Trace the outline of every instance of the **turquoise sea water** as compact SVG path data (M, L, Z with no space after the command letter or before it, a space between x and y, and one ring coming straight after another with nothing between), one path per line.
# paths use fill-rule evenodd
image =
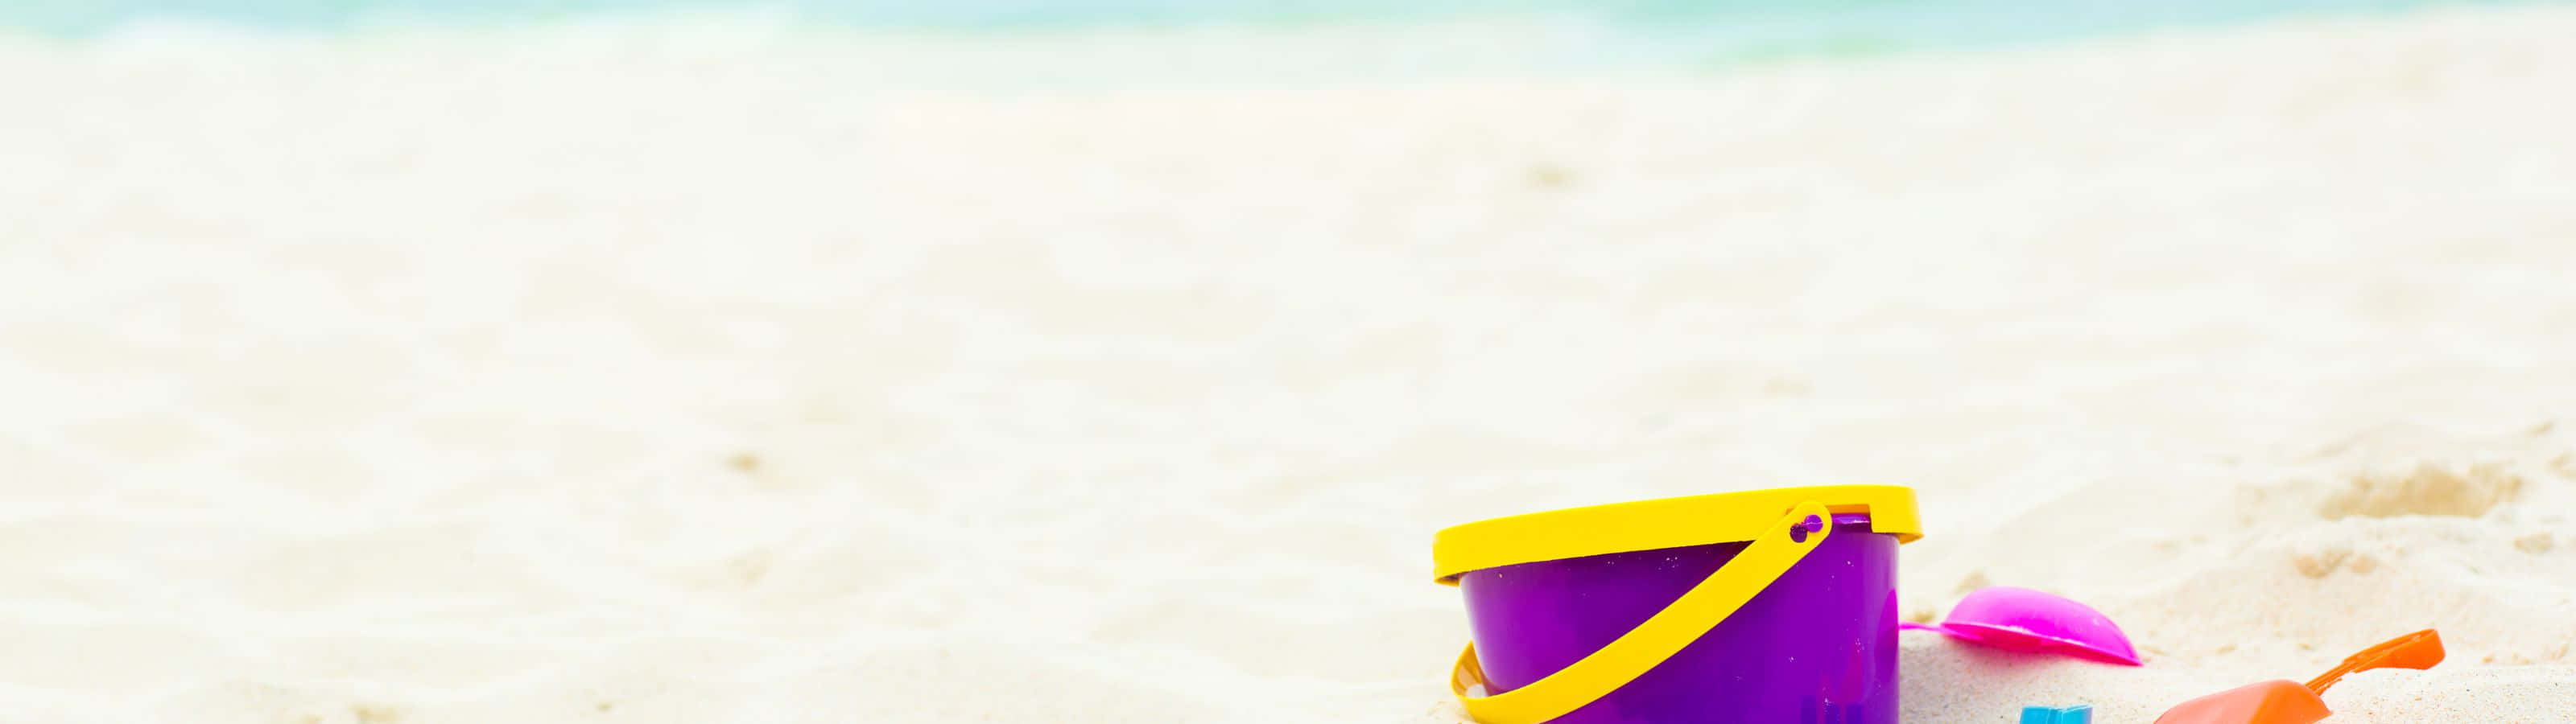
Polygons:
M744 11L837 27L958 31L1195 25L1284 26L1356 22L1430 21L1503 17L1565 18L1614 27L1649 29L1668 38L1679 28L1699 44L1724 47L1721 55L1850 54L1892 50L2034 42L2260 20L2298 14L2359 13L2515 0L1426 0L1399 3L1380 0L652 0L0 0L0 27L70 38L102 33L135 21L174 20L209 22L267 30L321 30L393 23L502 24L669 12Z

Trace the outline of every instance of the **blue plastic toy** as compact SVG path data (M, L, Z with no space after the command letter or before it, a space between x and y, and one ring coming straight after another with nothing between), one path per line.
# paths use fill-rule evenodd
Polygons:
M2019 720L2020 724L2090 724L2092 708L2088 705L2077 705L2069 707L2059 708L2039 706L2027 706L2023 709Z

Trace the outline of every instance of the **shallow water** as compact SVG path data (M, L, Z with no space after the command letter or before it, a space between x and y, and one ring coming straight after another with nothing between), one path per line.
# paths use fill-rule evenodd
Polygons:
M2072 0L1538 0L1409 2L1398 8L1367 0L959 0L939 2L894 2L887 0L786 0L782 2L711 2L700 0L39 0L27 3L0 3L0 26L65 37L93 35L144 21L182 20L263 29L324 30L424 23L479 25L675 13L750 14L781 18L810 27L976 31L1155 26L1265 27L1501 19L1536 20L1609 37L1550 65L1577 63L1727 64L1785 56L1848 55L1900 50L2030 43L2250 21L2302 14L2376 12L2448 5L2497 4L2516 0L2182 0L2154 3Z

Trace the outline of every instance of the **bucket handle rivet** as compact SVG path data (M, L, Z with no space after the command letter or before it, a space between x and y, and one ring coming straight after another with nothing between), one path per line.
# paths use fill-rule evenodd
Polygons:
M1811 533L1821 531L1823 527L1823 521L1819 516L1809 515L1798 525L1790 527L1789 534L1792 541L1798 543L1804 543Z

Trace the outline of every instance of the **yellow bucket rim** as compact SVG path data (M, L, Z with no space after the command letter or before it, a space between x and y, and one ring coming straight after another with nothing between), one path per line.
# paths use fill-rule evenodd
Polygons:
M1590 506L1497 518L1445 528L1434 535L1435 582L1451 586L1466 572L1509 565L1617 553L1751 540L1788 510L1804 501L1820 501L1834 514L1867 513L1871 532L1896 536L1901 544L1921 538L1919 513L1912 488L1892 485L1838 485L1766 489L1657 499Z

